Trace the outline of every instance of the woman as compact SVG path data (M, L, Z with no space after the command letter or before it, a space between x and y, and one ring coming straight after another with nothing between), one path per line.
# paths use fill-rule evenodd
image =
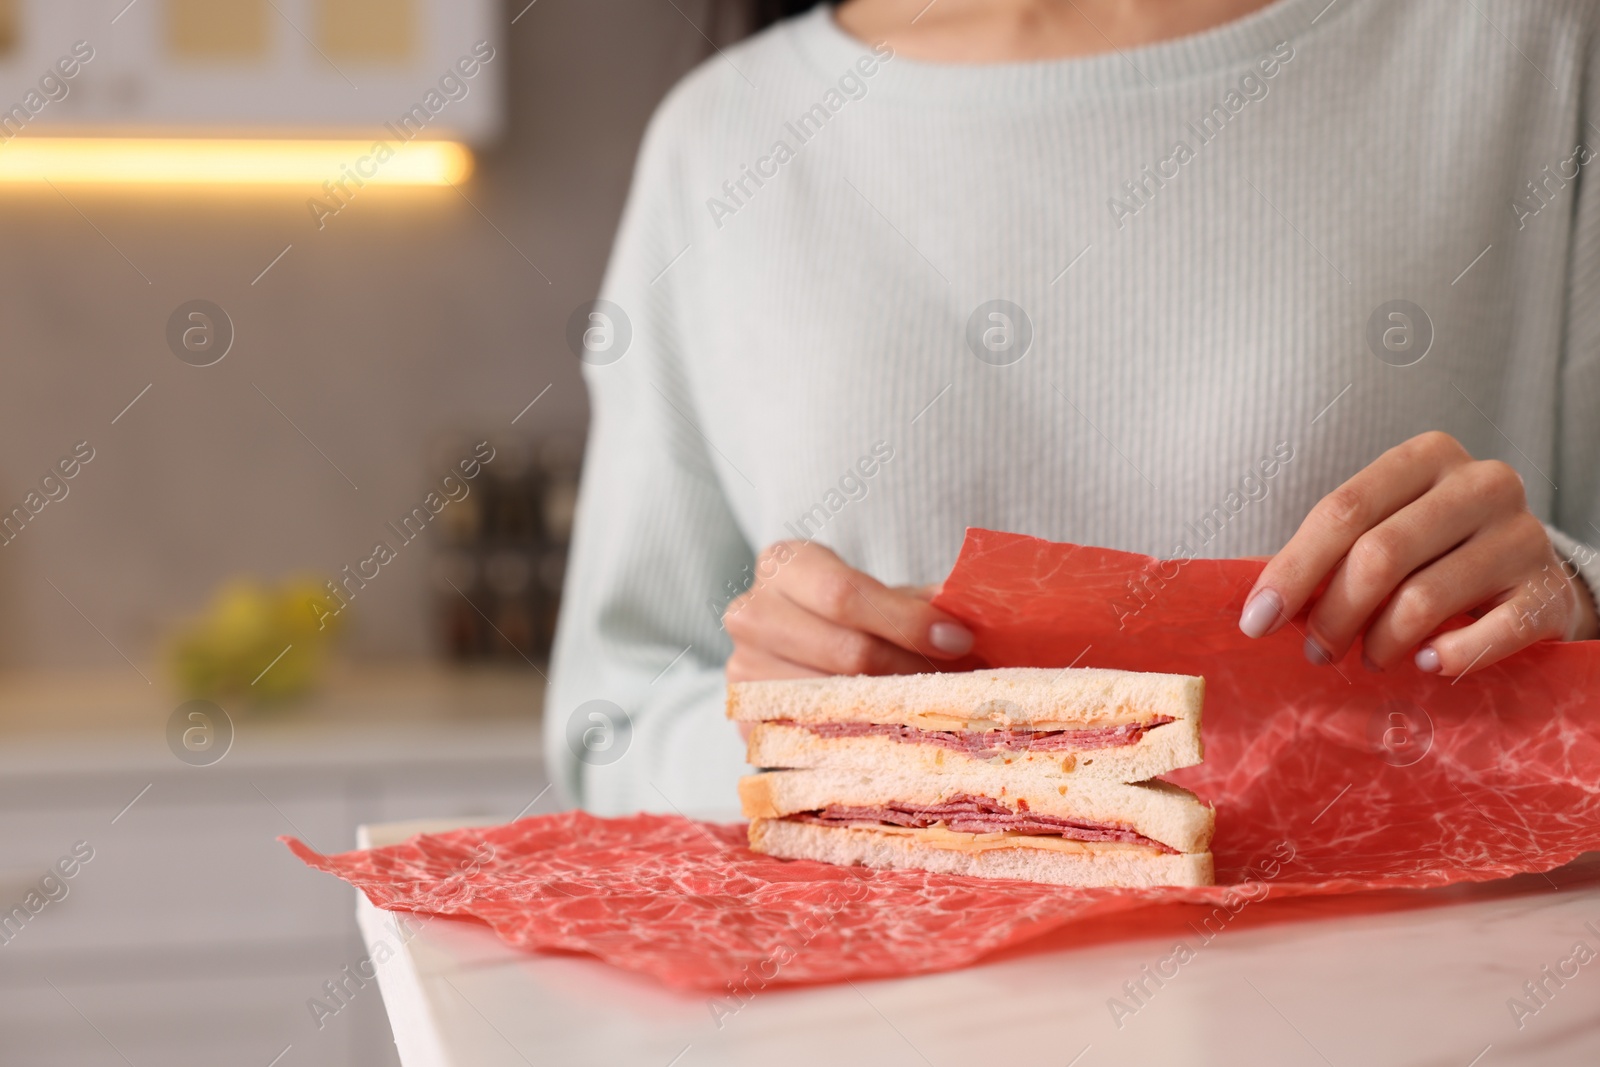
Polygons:
M969 524L1165 556L1272 555L1238 624L1259 637L1299 615L1309 659L1460 677L1543 639L1594 639L1600 529L1600 303L1600 207L1587 173L1600 105L1595 2L1368 0L855 0L813 8L709 59L664 101L645 139L586 361L595 417L547 716L552 771L589 808L729 813L743 766L740 739L720 713L725 679L920 671L966 652L971 635L927 603L925 587L947 575ZM1441 636L1437 625L1464 610L1478 621Z

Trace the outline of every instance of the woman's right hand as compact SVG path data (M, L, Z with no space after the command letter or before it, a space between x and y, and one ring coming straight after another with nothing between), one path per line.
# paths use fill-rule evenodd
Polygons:
M937 671L939 661L959 658L972 648L973 636L962 624L929 604L933 590L894 589L847 565L831 550L809 541L781 541L768 547L757 562L755 583L727 606L722 621L735 646L725 668L729 682L857 674L880 675Z

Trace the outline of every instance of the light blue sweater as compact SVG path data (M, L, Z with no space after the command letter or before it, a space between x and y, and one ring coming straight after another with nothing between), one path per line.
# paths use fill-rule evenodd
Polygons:
M1279 0L1253 16L1201 35L1122 53L1059 61L962 67L900 59L847 37L823 7L709 59L665 100L648 131L585 357L595 411L546 716L548 764L570 796L593 810L735 815L743 745L721 714L728 640L718 614L749 579L754 553L777 539L810 536L888 584L936 582L948 573L969 524L1162 555L1233 556L1277 551L1318 499L1390 446L1429 428L1454 434L1475 456L1504 458L1522 473L1532 506L1599 587L1600 569L1576 539L1600 543L1600 205L1587 164L1600 141L1596 3L1547 0Z

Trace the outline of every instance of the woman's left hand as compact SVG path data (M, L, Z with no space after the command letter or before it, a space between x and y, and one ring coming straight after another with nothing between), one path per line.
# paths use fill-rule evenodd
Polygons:
M1594 639L1597 635L1596 605L1585 584L1558 555L1540 521L1528 510L1523 484L1515 469L1500 461L1475 461L1453 437L1430 431L1391 449L1319 502L1286 545L1266 566L1246 600L1239 627L1252 638L1277 630L1306 606L1325 578L1328 584L1312 607L1305 627L1305 654L1315 664L1338 662L1361 637L1363 663L1373 671L1388 668L1425 640L1413 659L1420 670L1454 676L1494 663L1541 639ZM1434 635L1441 623L1464 612L1477 617L1469 626Z

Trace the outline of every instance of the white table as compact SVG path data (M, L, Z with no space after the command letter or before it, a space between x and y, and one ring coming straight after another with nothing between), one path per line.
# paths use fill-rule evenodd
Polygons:
M817 988L764 990L718 1024L711 997L680 994L587 957L532 955L506 948L487 927L472 922L400 916L359 901L358 920L370 953L382 941L397 953L377 970L404 1067L596 1064L685 1067L732 1064L1017 1065L1230 1065L1563 1067L1600 1061L1600 853L1554 874L1415 894L1388 894L1363 914L1334 913L1349 904L1328 898L1251 904L1168 980L1117 1026L1108 1002L1142 971L1168 955L1176 939L1199 944L1185 909L1148 909L1129 921L1146 934L1080 932L1084 942L942 974ZM1598 955L1561 986L1546 979L1551 996L1518 1028L1507 999L1527 996L1522 985L1568 959L1580 939ZM460 823L387 823L362 828L361 845L384 845Z

